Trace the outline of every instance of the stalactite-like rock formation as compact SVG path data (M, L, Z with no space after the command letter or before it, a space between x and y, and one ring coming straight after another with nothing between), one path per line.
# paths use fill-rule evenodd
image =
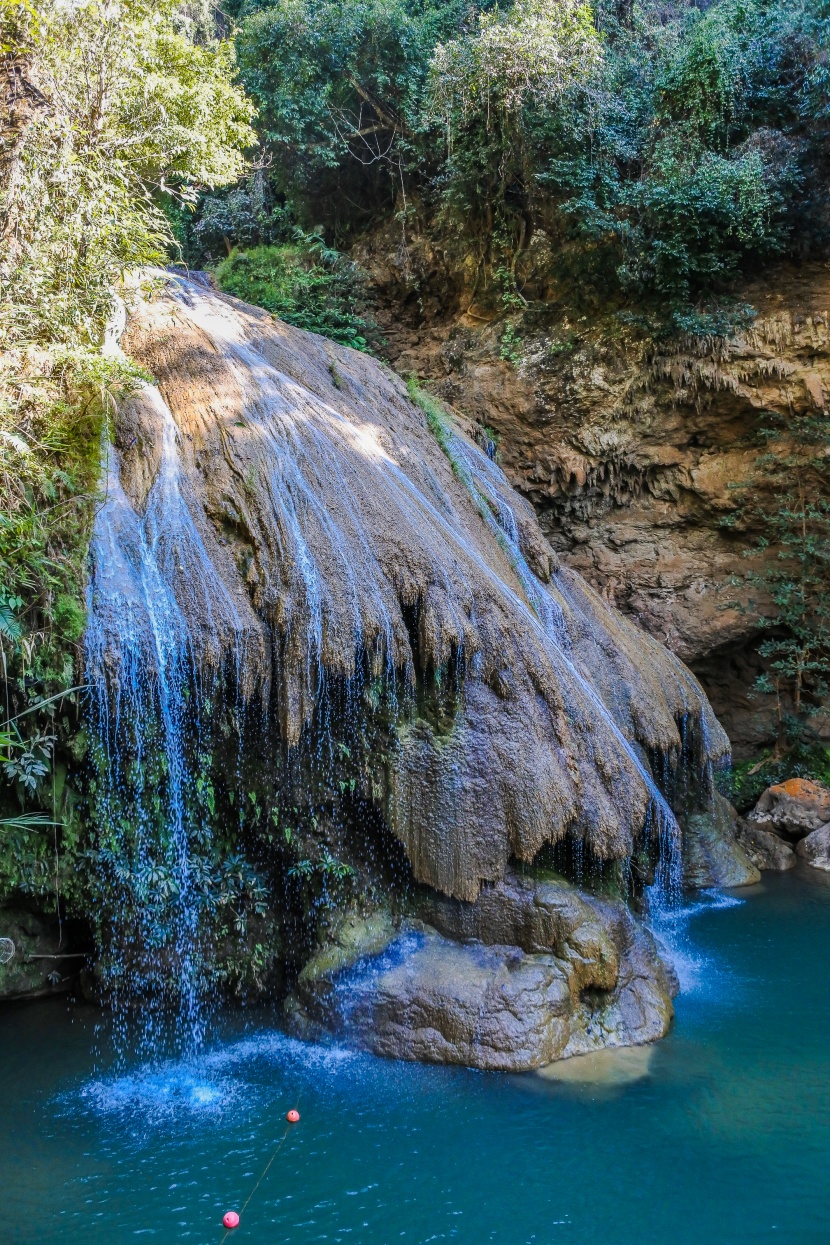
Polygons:
M560 568L528 505L511 492L499 469L456 427L439 439L399 379L381 364L214 292L203 280L177 278L132 310L124 347L157 378L121 412L116 443L121 468L110 492L110 529L130 533L130 515L149 517L157 576L196 665L233 671L239 696L275 709L269 729L296 748L331 683L379 680L396 690L400 710L381 799L389 826L404 845L416 878L460 899L474 900L482 881L502 878L510 857L530 861L543 845L571 834L601 859L622 859L642 834L657 796L643 754L679 763L685 735L695 739L699 762L717 760L729 747L696 680L671 653L612 611L574 572ZM103 566L100 539L96 625L108 654L100 663L117 685L123 605L116 584L104 591L103 579L124 551L111 550ZM436 687L444 697L442 713L431 712Z

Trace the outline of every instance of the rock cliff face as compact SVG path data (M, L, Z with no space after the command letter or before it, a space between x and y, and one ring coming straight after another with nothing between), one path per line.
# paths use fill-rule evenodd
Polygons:
M510 482L533 503L551 545L607 599L681 656L700 676L738 755L750 754L774 735L771 703L748 693L759 670L756 648L758 614L768 603L753 600L745 584L747 537L721 526L736 505L735 483L749 481L755 490L765 487L755 465L759 450L753 440L762 411L825 410L830 400L830 272L823 266L773 273L741 295L758 313L750 325L724 346L696 339L665 354L615 321L564 317L549 303L543 329L534 329L528 317L516 338L503 315L488 314L461 292L453 315L435 301L417 305L404 286L397 251L377 237L361 253L381 292L397 305L386 326L390 355L398 369L429 377L436 392L497 435L500 458ZM424 282L453 287L439 255L424 260Z

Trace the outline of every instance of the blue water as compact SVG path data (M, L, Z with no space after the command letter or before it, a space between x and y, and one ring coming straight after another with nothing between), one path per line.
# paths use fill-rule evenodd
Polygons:
M302 1122L292 1130L230 1241L266 1245L350 1242L373 1245L442 1241L598 1245L729 1245L733 1243L830 1241L830 989L830 886L825 878L800 873L771 878L736 898L704 896L667 930L684 984L673 1033L619 1081L556 1082L535 1075L509 1076L389 1063L337 1050L303 1045L281 1035L265 1013L227 1016L225 1033L203 1057L189 1063L106 1071L108 1038L95 1010L56 1001L0 1013L0 1176L2 1245L38 1243L221 1242L221 1212L242 1206L285 1128L284 1112L299 1101Z

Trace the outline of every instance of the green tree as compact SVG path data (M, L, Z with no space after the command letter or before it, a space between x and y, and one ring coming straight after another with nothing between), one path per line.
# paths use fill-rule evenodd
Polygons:
M590 6L578 0L552 4L547 0L517 0L509 9L482 13L473 31L436 48L431 64L431 111L442 120L446 145L444 206L446 221L463 221L464 241L478 233L480 259L515 274L516 257L527 247L537 219L535 182L539 155L532 118L558 115L570 91L586 92L599 85L603 64L603 51Z
M707 8L602 0L590 6L571 0L508 0L500 5L454 0L288 0L259 5L250 0L240 8L239 54L242 74L259 107L261 136L271 162L266 174L275 202L307 230L323 226L328 241L339 244L394 214L417 230L428 235L461 270L473 256L489 288L520 296L523 275L546 254L540 284L567 302L590 299L622 306L645 301L686 328L696 303L728 292L738 274L776 253L826 245L829 219L820 190L825 162L827 20L818 0L721 0ZM237 211L238 235L226 234L229 245L251 241L245 211ZM537 234L547 238L547 246L530 252Z
M440 152L424 113L430 58L439 41L463 29L474 7L466 0L278 0L244 17L237 40L242 78L258 108L260 136L273 161L271 176L277 195L290 205L303 227L326 226L330 240L337 240L395 210L405 211L407 194L433 169Z

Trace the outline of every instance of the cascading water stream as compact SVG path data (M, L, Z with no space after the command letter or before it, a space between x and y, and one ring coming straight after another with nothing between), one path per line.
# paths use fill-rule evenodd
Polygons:
M550 641L559 649L561 657L598 713L602 715L649 790L651 801L644 830L645 839L657 838L659 853L653 884L646 891L648 911L655 913L678 906L682 896L682 836L677 820L665 796L597 693L570 659L571 645L564 610L532 571L521 548L518 524L513 510L502 494L508 484L502 472L489 457L458 436L452 428L444 427L445 437L454 461L463 465L462 478L470 491L484 520L508 546L510 561L526 595L529 604ZM567 588L554 577L557 592L568 600Z
M115 447L106 445L107 489L94 529L86 656L96 782L94 809L98 820L104 909L112 926L105 939L117 957L105 966L104 986L116 1003L134 996L158 1003L144 1008L146 1045L153 1046L165 995L172 987L178 1046L195 1049L204 1035L203 986L199 941L200 892L194 874L194 850L207 845L194 794L206 676L176 592L198 592L203 599L204 641L215 635L217 609L241 638L242 625L232 599L213 566L179 489L180 465L174 420L157 391L147 386L147 396L157 407L163 432L159 470L141 519L123 492ZM240 642L234 651L237 681L243 648Z
M149 996L176 1013L181 1046L197 1046L205 1027L202 1002L209 976L205 938L215 852L245 850L238 796L253 799L264 781L273 814L299 788L315 826L317 812L344 792L340 757L365 744L375 695L386 769L376 797L374 771L358 777L404 849L417 880L464 899L475 895L482 879L497 878L509 851L524 860L574 827L574 841L618 861L641 834L661 848L651 905L669 904L681 881L677 822L632 739L657 749L674 747L677 704L694 719L706 712L661 649L657 676L642 671L642 642L578 592L566 571L547 582L544 561L552 555L538 530L525 554L531 517L513 509L502 470L449 427L442 443L454 472L413 407L373 363L363 382L356 371L339 408L327 398L330 374L312 370L328 348L302 334L286 357L279 328L193 282L177 280L162 306L173 355L152 361L174 369L124 417L141 439L139 452L108 450L108 492L96 522L87 652L100 853L105 985L116 996ZM246 767L255 791L242 786L242 721L256 695L266 712ZM625 651L602 684L590 654L610 655L615 633ZM201 797L209 766L225 788L221 814ZM149 464L154 477L144 500L141 484ZM218 732L224 735L218 762L211 759ZM237 740L236 772L226 754Z

